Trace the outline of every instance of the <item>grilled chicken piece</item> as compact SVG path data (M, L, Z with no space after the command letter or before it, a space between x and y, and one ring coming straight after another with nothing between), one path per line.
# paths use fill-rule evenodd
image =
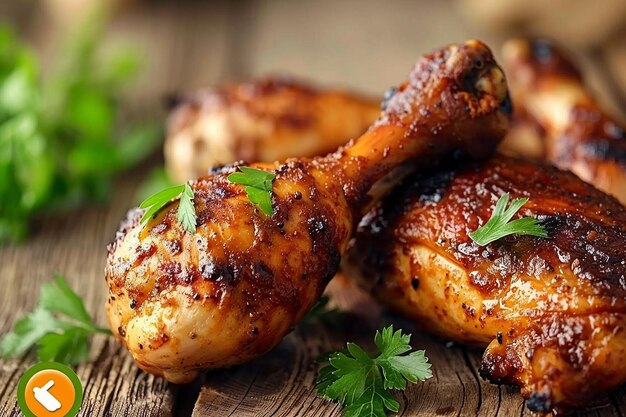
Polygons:
M536 162L498 156L485 162L464 165L409 177L365 217L359 227L354 245L348 253L346 269L380 300L430 331L445 338L480 347L486 347L480 373L494 383L514 383L520 386L529 409L540 412L559 411L593 405L598 396L626 381L626 255L626 207L568 172ZM517 216L535 216L548 232L550 237L509 236L482 247L471 240L467 234L487 222L499 197L508 192L512 198L529 197Z
M361 135L376 119L380 113L379 103L342 91L320 90L297 82L270 78L247 83L233 84L221 88L202 90L190 96L181 98L174 107L168 118L165 146L165 159L168 172L173 179L180 182L206 175L211 167L242 160L266 162L272 162L290 157L310 157L330 153L348 141Z
M228 182L227 175L237 170L234 166L217 169L210 175L191 182L194 191L198 225L195 233L186 232L176 220L177 200L167 206L143 228L139 223L140 212L134 211L110 247L105 274L110 296L106 306L110 326L134 357L139 367L177 383L189 382L203 369L239 364L267 352L283 338L315 303L334 274L357 222L371 201L368 191L393 169L410 162L416 167L432 165L440 157L455 152L466 152L477 157L491 154L508 126L510 107L504 76L486 46L476 40L434 51L420 60L408 78L384 104L385 109L373 126L358 139L333 154L312 159L291 159L284 163L251 165L276 174L272 193L273 215L267 217L251 203L241 186Z
M544 158L558 167L572 171L581 178L617 198L626 205L626 127L602 110L600 105L585 87L580 73L562 51L548 40L515 39L506 43L503 49L504 65L510 82L511 92L517 115L520 119L530 121L524 125L523 137L511 135L505 143L508 148L516 149L520 154ZM546 137L543 151L537 140L537 135ZM519 133L521 128L514 131Z

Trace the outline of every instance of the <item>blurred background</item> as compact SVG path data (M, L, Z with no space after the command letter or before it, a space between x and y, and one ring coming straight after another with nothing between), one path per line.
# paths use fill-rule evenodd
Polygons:
M152 166L159 164L167 97L173 93L191 92L204 86L268 75L286 75L325 86L351 89L377 99L390 86L403 79L420 54L447 43L478 37L488 43L498 56L502 42L512 36L529 35L547 36L558 41L574 55L591 87L608 110L619 117L626 113L626 1L622 0L293 0L150 1L132 0L4 0L0 4L0 150L0 210L0 241L25 239L32 217L90 201L108 201L114 179L152 155Z
M89 19L94 9L107 6L109 10L103 33L104 49L122 45L135 51L141 64L140 75L130 89L129 99L134 109L144 114L158 114L163 111L162 98L167 93L185 91L228 80L240 80L266 74L286 74L337 87L346 87L377 96L404 77L419 55L442 44L460 41L470 37L484 39L498 53L501 42L511 35L531 34L552 37L580 56L581 64L591 72L594 87L602 92L616 111L623 103L626 90L626 1L622 0L350 0L265 0L180 1L102 0L3 0L0 5L0 17L36 49L46 67L58 59L58 47L67 37L74 36L80 24Z

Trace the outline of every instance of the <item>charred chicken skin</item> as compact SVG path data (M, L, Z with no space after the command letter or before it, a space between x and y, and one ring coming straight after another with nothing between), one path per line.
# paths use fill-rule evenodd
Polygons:
M292 157L311 157L331 152L348 141L361 135L376 119L380 113L379 103L342 91L317 89L303 83L276 78L269 78L255 81L228 85L220 88L206 89L177 99L168 119L165 147L165 159L168 172L173 179L180 182L206 175L211 167L241 160L265 162L272 162Z
M626 205L626 138L625 127L604 111L585 86L581 75L574 65L562 51L550 41L539 39L515 39L506 43L503 48L504 66L509 80L518 126L505 142L506 146L522 155L542 158L563 169L570 170L585 181L614 196Z
M409 162L416 168L430 165L447 154L463 152L476 156L490 155L506 131L511 107L503 74L485 45L475 40L438 50L421 58L409 77L384 104L384 111L367 132L332 155L310 159L291 159L284 163L251 165L275 173L272 195L273 214L267 217L250 202L242 186L229 182L226 176L236 170L235 165L214 170L210 175L191 182L195 195L197 226L195 233L188 232L175 220L178 201L174 201L143 227L139 223L140 212L132 212L110 247L105 276L110 291L106 309L111 328L131 353L140 368L177 383L190 382L202 369L224 367L247 361L268 351L282 339L319 298L327 283L334 275L357 222L372 202L368 191L388 173Z
M360 224L354 245L347 255L347 269L381 301L430 331L447 339L485 348L480 373L494 383L513 383L520 386L529 409L540 412L560 411L593 405L606 391L626 381L626 255L626 209L619 202L568 172L536 162L498 156L488 161L463 165L424 174L419 173L407 179L370 212ZM534 216L547 230L549 238L515 235L506 237L481 247L467 235L488 221L497 201L506 192L513 198L530 198L516 216Z

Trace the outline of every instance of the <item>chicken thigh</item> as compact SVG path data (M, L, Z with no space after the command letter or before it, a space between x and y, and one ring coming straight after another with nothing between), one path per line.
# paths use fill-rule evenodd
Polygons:
M465 164L451 163L449 167L426 173L418 173L408 178L368 214L360 224L353 247L348 252L346 270L386 305L408 317L427 330L448 339L485 348L480 373L494 383L513 383L519 385L530 410L539 412L560 411L593 405L606 391L626 382L626 251L626 209L616 200L569 173L541 163L499 156L487 161ZM548 232L548 238L513 235L479 247L467 234L487 222L497 201L505 192L513 198L529 198L517 216L535 216Z
M485 45L475 40L437 50L421 59L408 77L389 97L379 118L361 137L331 155L310 159L291 159L283 163L251 165L275 173L271 196L273 215L267 216L252 204L242 186L229 182L227 176L238 168L228 165L192 182L198 226L194 234L187 231L175 220L178 201L173 201L144 226L140 224L141 211L132 211L110 248L105 274L110 296L106 306L110 326L131 353L139 367L177 383L189 382L203 369L229 366L247 361L268 351L279 342L314 304L335 272L356 224L372 201L370 189L399 167L409 164L414 169L431 166L441 157L454 153L484 156L491 154L506 131L511 110L504 76Z
M618 198L622 203L626 205L626 127L604 111L585 86L581 74L562 51L550 41L541 39L515 39L506 43L503 48L504 66L509 79L516 116L520 121L502 146L521 155L542 158L563 169L567 169L598 188Z
M303 83L276 78L270 78L250 82L233 84L219 88L205 89L177 99L168 118L166 139L164 148L166 165L169 175L178 183L206 175L211 167L241 160L272 162L290 157L310 157L330 153L348 141L361 135L380 114L379 103L344 91L317 89Z

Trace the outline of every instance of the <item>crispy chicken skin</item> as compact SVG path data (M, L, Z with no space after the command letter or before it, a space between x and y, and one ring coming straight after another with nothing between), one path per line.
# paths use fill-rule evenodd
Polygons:
M327 283L337 271L340 260L358 220L373 200L368 191L388 173L411 161L415 169L430 165L445 155L458 152L479 156L491 154L506 131L511 110L505 81L488 48L477 40L436 50L422 57L408 78L384 104L385 110L366 133L333 154L311 159L291 159L284 163L251 165L256 168L276 172L272 194L273 216L266 216L250 202L242 186L231 183L225 178L237 168L229 165L191 182L195 195L198 228L195 233L186 232L176 220L177 201L173 201L143 228L139 223L140 211L133 211L110 246L105 275L110 294L106 307L111 328L134 357L139 367L176 383L190 382L202 369L224 367L247 361L268 351L282 339L318 299Z
M380 114L379 102L362 98L344 91L323 90L301 83L278 78L268 78L245 83L232 84L219 88L201 90L191 95L177 99L167 121L167 132L164 150L167 170L173 179L180 182L206 175L211 167L225 164L240 160L267 162L272 162L292 157L311 157L331 152L348 141L361 135Z
M598 188L618 198L622 203L626 204L626 138L625 127L604 111L585 86L581 75L565 54L552 42L541 39L513 39L503 46L504 67L508 76L516 112L516 118L520 120L513 132L505 142L505 146L521 155L544 158L560 168L569 170Z
M429 331L451 340L486 348L480 371L483 377L497 383L513 383L519 385L530 409L539 412L560 411L593 405L606 391L626 381L626 252L626 209L619 202L568 172L536 162L498 156L488 161L466 164L453 163L450 168L409 177L368 214L360 224L354 244L348 253L346 269L380 300ZM509 236L482 247L472 241L467 234L490 219L496 201L503 193L510 193L511 198L529 197L517 216L535 216L548 232L550 237Z

